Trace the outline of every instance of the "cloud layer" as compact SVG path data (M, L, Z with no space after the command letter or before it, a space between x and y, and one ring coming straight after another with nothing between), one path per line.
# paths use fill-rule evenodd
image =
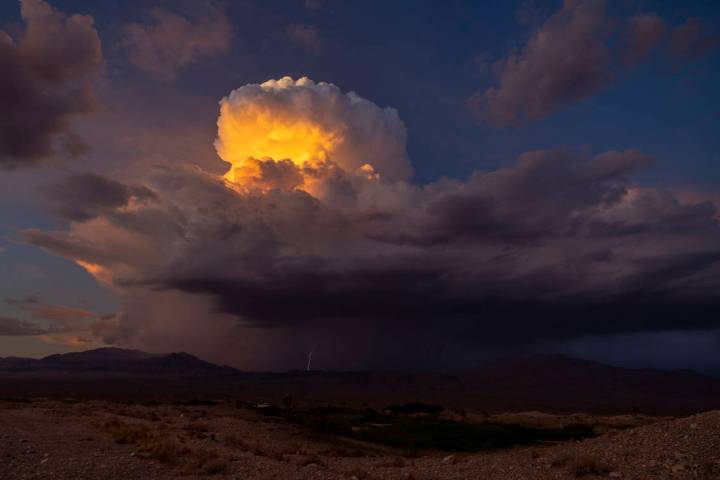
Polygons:
M70 128L70 122L74 117L91 111L94 105L92 82L103 62L100 42L92 17L80 15L67 16L41 0L22 0L21 15L27 27L17 40L0 30L0 98L3 110L3 121L0 125L0 169L35 165L57 154L76 155L84 151L86 147Z
M6 305L19 312L21 316L28 317L32 320L0 315L0 336L30 336L39 337L46 342L73 347L80 346L91 346L93 342L90 333L91 326L101 320L97 314L83 308L43 302L36 295L20 299L5 299Z
M720 234L712 202L682 203L669 192L633 184L632 175L652 160L637 150L609 151L593 156L554 150L527 152L506 168L476 172L464 181L444 179L422 186L406 182L410 167L404 154L404 128L395 111L381 108L328 84L286 79L241 88L222 101L218 146L220 154L235 165L230 180L180 162L151 169L129 184L91 175L70 178L80 196L66 198L57 212L72 221L67 231L24 231L26 241L77 262L124 298L119 315L95 323L94 333L109 342L158 349L181 348L248 368L284 368L297 365L311 347L332 355L327 367L341 368L379 362L409 366L441 358L459 360L491 345L527 345L534 342L600 334L716 327L717 296L720 286ZM301 132L341 133L342 141L322 150L312 141L303 153L277 148L274 128L242 142L222 129L225 124L264 125L263 118L284 132L303 124ZM372 149L390 142L391 148Z
M622 69L633 66L648 59L651 52L663 42L669 29L666 23L654 12L642 12L621 22L606 15L605 0L565 0L560 9L532 31L526 43L495 62L492 69L495 85L473 95L468 101L468 106L481 118L498 127L515 125L524 120L537 120L569 104L585 99L610 84ZM668 42L669 53L677 60L684 61L695 59L720 43L720 36L713 33L696 18L690 18L684 24L672 29ZM623 28L616 28L617 24L624 24ZM529 14L523 11L523 18Z

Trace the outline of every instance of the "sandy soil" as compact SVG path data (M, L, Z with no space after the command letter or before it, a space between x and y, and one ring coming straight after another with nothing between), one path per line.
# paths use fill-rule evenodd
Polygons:
M146 406L99 402L66 403L55 401L35 401L31 403L0 401L0 479L156 479L177 478L257 479L557 479L587 478L656 479L720 479L720 410L680 419L623 416L607 417L545 415L538 412L496 416L490 420L548 426L587 421L600 424L606 433L587 441L518 448L499 452L467 454L428 453L421 456L403 456L401 452L358 444L335 438L322 437L278 419L227 404L209 407L162 405ZM488 421L487 417L469 415L466 421Z

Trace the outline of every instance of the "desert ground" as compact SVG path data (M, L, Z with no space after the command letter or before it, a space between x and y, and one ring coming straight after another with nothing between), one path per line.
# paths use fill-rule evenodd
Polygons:
M290 406L267 406L224 400L148 404L99 400L79 400L10 398L0 401L0 477L4 479L167 479L171 478L264 479L534 479L614 478L629 479L720 479L720 410L680 418L637 415L555 415L533 412L494 414L447 410L425 413L347 410L331 407L295 410ZM426 444L414 442L428 432L409 439L397 435L397 421L404 426L426 425L430 418L434 425L480 429L485 443L466 444L446 430L426 438ZM331 423L339 418L351 419L352 426L344 436ZM584 439L552 437L558 432L585 432ZM515 434L528 431L545 433L551 439L539 439ZM362 423L363 415L375 415L390 423ZM395 442L373 442L366 439L393 437ZM508 442L495 442L491 435L499 435Z

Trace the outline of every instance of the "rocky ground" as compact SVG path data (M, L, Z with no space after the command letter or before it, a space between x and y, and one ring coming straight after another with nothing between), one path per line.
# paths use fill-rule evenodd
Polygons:
M577 415L564 417L532 413L493 416L468 415L464 421L522 422L529 425L555 425L590 422L599 426L602 435L585 441L517 448L492 453L452 454L445 452L407 453L320 435L287 423L280 418L264 416L228 403L214 406L127 405L108 402L0 401L0 479L164 479L168 478L267 479L570 479L578 478L663 479L720 479L720 410L679 419L654 419L630 416L596 417Z

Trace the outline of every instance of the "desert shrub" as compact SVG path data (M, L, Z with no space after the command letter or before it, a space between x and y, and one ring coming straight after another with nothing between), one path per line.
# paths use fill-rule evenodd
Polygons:
M559 430L558 434L566 438L563 439L580 440L595 436L596 434L595 430L596 424L590 424L574 423L564 426Z
M405 460L401 457L394 457L392 458L387 460L381 463L380 466L386 468L402 468L406 466L406 464Z
M109 433L117 443L124 444L133 444L147 439L150 434L149 428L145 425L133 423L128 423L112 419L114 420L107 420L101 423L100 428Z
M436 414L443 411L444 407L440 405L435 405L412 402L398 405L391 405L385 408L391 412L401 414Z
M152 431L146 426L142 424L124 422L114 419L103 421L99 426L101 429L109 433L117 443L124 444L132 444L137 446L139 452L141 457L154 459L163 463L177 463L183 453L183 448L175 441L170 439L166 436Z
M236 435L232 434L229 434L223 437L223 443L229 447L238 449L243 450L249 450L249 447L245 441L241 439Z
M273 449L267 448L262 445L258 443L253 447L252 452L254 455L273 459L279 461L285 461L283 453Z
M576 456L570 464L570 472L577 477L580 477L588 475L606 475L611 471L610 467L602 460L593 455L587 454L581 454Z
M179 463L185 451L177 442L167 438L154 436L147 439L138 444L140 450L141 456L156 460L162 463L173 464Z
M311 454L306 456L302 459L300 463L302 466L315 465L323 466L325 464L319 456L314 454Z
M698 467L700 472L702 476L701 478L715 478L717 477L713 477L713 474L720 473L720 464L718 464L712 460L703 460ZM718 475L717 479L720 478L720 475Z
M338 457L355 458L364 457L367 455L363 451L356 449L350 449L339 447L332 447L319 452L323 455L333 457ZM293 454L299 451L299 446L293 449L289 449L287 453Z
M211 407L219 405L221 402L213 400L205 399L199 399L195 398L197 399L193 399L186 401L179 401L174 403L175 405L182 406L206 406Z
M358 469L354 469L344 473L344 476L350 479L365 480L372 480L372 476L368 472Z
M183 430L195 433L205 433L209 431L209 427L207 424L199 422L192 422L187 424L183 428Z
M211 475L221 474L227 471L228 467L227 463L221 459L215 459L205 464L202 469L203 473Z
M550 463L552 467L564 467L569 464L572 459L573 459L573 455L569 452L565 452L553 458Z
M133 408L127 407L115 412L119 415L153 422L157 422L161 420L157 413L151 410L149 411L145 409L141 408Z

